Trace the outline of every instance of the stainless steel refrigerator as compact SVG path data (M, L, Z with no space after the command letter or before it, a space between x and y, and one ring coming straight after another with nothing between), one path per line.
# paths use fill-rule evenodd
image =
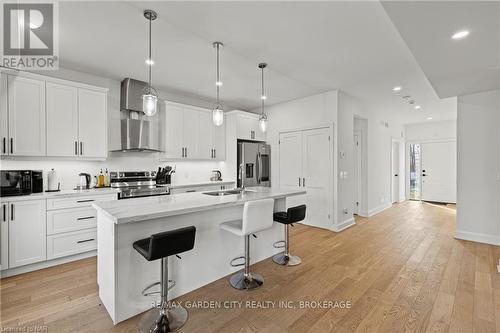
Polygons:
M238 179L237 183L238 187L262 186L271 187L271 146L264 143L243 141L238 141L237 148L237 171Z

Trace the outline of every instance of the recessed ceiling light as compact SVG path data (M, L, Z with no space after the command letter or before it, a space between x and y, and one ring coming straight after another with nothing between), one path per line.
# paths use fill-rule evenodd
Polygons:
M464 38L468 36L470 32L467 30L462 30L453 34L451 38L455 40L459 40Z
M400 86L395 86L393 89L394 92L397 92L402 90L402 87Z
M427 120L432 120L434 118L430 117L427 117Z
M414 109L417 110L421 109L421 106L420 105L416 105L415 104Z
M154 65L154 60L150 59L146 59L145 62L147 65Z

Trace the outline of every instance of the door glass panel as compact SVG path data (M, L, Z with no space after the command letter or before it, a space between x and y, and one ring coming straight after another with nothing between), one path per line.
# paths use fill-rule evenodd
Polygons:
M411 144L410 147L410 200L421 200L421 146L418 144Z

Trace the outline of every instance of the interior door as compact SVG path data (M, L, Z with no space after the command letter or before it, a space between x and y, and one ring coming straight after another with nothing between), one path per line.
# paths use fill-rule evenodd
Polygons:
M106 93L98 91L83 89L78 89L79 123L80 151L80 155L86 157L107 157L107 136Z
M9 133L10 141L8 145L10 151L9 155L34 156L41 156L46 155L46 144L45 93L45 82L33 79L8 75L8 111Z
M391 162L392 166L391 165L392 175L392 182L391 193L392 203L396 203L399 202L399 187L400 175L399 177L400 171L400 163L399 165L400 159L399 152L400 146L399 142L392 142Z
M422 200L428 201L452 203L456 203L456 175L457 171L456 146L456 142L441 142L437 143L425 143L421 145L422 181Z
M302 131L292 132L280 133L279 146L279 186L283 188L294 189L302 188ZM286 199L286 204L287 208L306 203L306 196L293 196Z
M303 223L314 226L324 228L331 228L329 200L330 174L330 159L331 155L329 129L327 128L307 130L302 132L302 155L303 177L302 184L305 188L307 192L306 197L307 212L305 221Z
M47 156L74 156L78 155L78 96L77 88L69 86L51 83L46 83L46 101L47 123Z

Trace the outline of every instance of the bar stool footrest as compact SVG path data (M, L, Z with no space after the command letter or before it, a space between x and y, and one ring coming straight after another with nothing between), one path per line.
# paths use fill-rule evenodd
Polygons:
M230 265L233 267L237 267L246 265L245 264L245 260L246 262L245 256L240 256L235 258L234 258L230 261ZM243 262L239 263L233 263L238 260L243 260Z
M276 248L284 248L286 246L286 242L283 240L279 241L278 241L273 244L273 247Z

